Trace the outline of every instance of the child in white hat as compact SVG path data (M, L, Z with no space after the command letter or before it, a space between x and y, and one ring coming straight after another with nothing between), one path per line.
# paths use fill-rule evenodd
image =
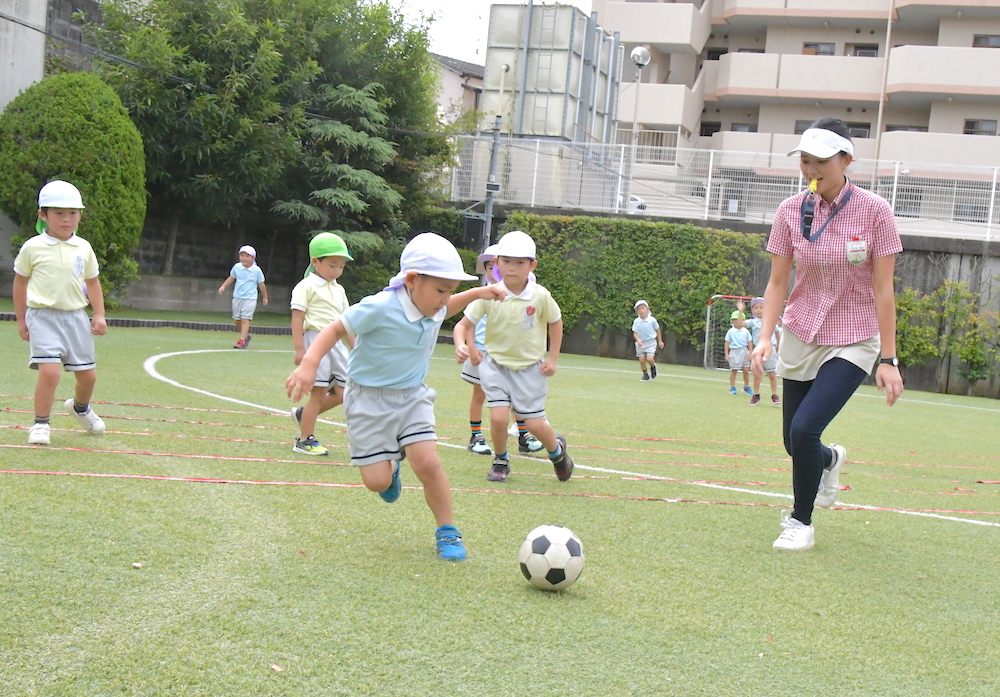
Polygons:
M238 252L239 261L232 267L230 273L218 290L219 294L223 294L228 286L235 281L232 303L232 316L240 336L233 348L246 349L250 342L249 327L255 312L259 289L263 305L269 304L264 274L256 262L256 251L251 245L243 245Z
M312 389L320 360L335 344L348 335L356 336L356 344L348 359L348 382L344 403L352 465L359 466L363 483L390 504L398 499L401 493L400 462L405 456L423 486L425 499L437 522L436 543L439 558L457 562L467 558L461 535L453 523L450 485L436 450L433 405L437 393L423 383L443 320L458 312L475 299L502 299L506 293L494 284L452 295L462 281L478 280L464 271L458 252L449 241L433 233L422 233L411 240L401 254L400 271L383 291L352 306L317 335L301 362L285 383L289 396L296 401Z
M655 354L657 348L663 349L664 344L660 327L656 319L651 315L647 301L640 299L635 302L634 306L637 316L633 321L632 328L636 352L642 373L641 381L648 381L657 377ZM647 363L649 369L647 373Z
M89 405L96 383L96 362L93 336L106 335L105 311L97 258L90 244L76 234L84 207L79 189L66 181L51 181L39 191L37 235L23 244L14 262L13 297L19 336L30 343L29 367L39 372L34 395L34 423L29 430L28 444L50 445L50 415L62 370L75 372L76 384L74 397L65 401L65 408L89 434L98 435L104 433L105 425ZM93 316L88 318L85 308L89 302L93 309Z

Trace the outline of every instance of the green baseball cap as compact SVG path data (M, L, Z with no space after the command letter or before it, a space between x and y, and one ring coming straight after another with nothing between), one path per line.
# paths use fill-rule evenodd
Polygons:
M738 310L734 311L733 311L731 315L731 319L744 319L744 317L743 313Z
M309 244L309 252L310 258L321 258L329 256L342 256L353 262L353 258L349 253L346 244L340 236L331 232L322 232L313 237Z

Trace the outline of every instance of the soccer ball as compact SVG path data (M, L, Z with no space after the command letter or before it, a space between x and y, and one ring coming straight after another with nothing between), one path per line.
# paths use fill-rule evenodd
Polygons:
M520 548L518 557L522 573L529 582L537 588L549 591L563 590L573 584L581 574L584 566L584 552L582 543L574 533L566 527L554 525L542 525L531 531L525 539Z

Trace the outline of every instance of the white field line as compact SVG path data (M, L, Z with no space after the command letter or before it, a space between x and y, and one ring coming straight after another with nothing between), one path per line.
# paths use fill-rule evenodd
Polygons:
M289 411L233 398L186 385L166 377L155 369L159 360L173 356L225 352L240 353L239 349L199 349L166 353L154 355L144 361L143 368L151 377L176 387L230 402L268 411L278 415L286 415ZM854 504L838 501L841 506L939 519L990 527L1000 527L1000 523L963 518L934 513L902 510L868 505ZM694 482L688 481L684 485L737 492L751 495L794 500L793 495L748 489L705 482ZM591 471L655 480L668 480L666 477L609 468L576 464L576 468ZM456 449L465 450L465 446L438 441L439 446ZM346 427L345 423L321 419L317 420L327 424ZM529 458L511 453L511 457L535 460L538 458ZM267 352L276 353L290 353L286 351L255 351L259 353ZM933 405L948 406L932 402L926 402ZM606 370L603 372L631 372Z

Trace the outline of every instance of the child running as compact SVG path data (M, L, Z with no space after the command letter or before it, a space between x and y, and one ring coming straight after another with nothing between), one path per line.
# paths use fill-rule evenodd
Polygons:
M291 295L292 329L295 365L300 365L305 353L321 330L338 319L349 306L345 290L336 280L342 275L347 261L354 261L343 239L334 233L324 232L315 236L309 243L310 265L304 278L294 288ZM317 417L342 403L347 376L348 348L353 348L353 337L348 337L343 341L338 342L321 358L309 399L304 406L291 408L291 416L299 431L292 450L301 453L319 456L328 456L328 450L319 443L314 434Z
M565 436L556 433L545 417L544 407L547 394L547 379L555 373L562 340L562 324L560 308L547 289L531 280L529 275L537 265L535 242L523 231L512 231L502 236L497 245L497 265L502 279L498 285L508 295L503 302L476 301L469 306L459 324L464 326L463 340L456 335L456 357L463 359L467 357L479 367L481 382L489 406L494 460L486 479L496 482L505 482L510 471L507 443L508 408L512 407L516 415L525 421L527 428L545 447L560 481L568 481L572 476L573 462L567 452ZM489 317L485 338L485 354L467 343L464 338L483 316ZM544 358L547 336L550 344L548 357Z
M778 405L782 403L778 394L775 370L778 360L778 354L780 342L779 332L776 328L769 339L773 349L768 360L763 364L763 368L769 379L771 391L771 400L773 404ZM762 296L752 299L751 305L752 317L746 321L746 327L751 331L752 345L757 346L760 341L764 303ZM753 378L753 396L748 404L755 405L760 402L760 393L761 377L754 373ZM736 306L741 313L744 309L744 303L740 300Z
M650 313L648 303L640 298L633 306L638 315L632 324L632 331L635 342L636 352L642 373L641 381L648 381L657 377L657 372L655 360L655 351L664 347L661 330L657 321ZM650 368L647 373L647 362Z
M731 319L732 327L728 330L725 339L725 357L731 368L730 381L730 393L736 395L737 391L735 384L737 372L742 370L744 383L743 391L749 395L754 395L753 391L749 384L749 370L750 366L749 355L753 348L752 336L746 327L743 313L739 310L732 312Z
M249 326L255 312L259 289L263 305L268 305L268 296L263 272L256 263L256 251L251 245L243 245L238 252L239 261L232 267L229 275L217 291L222 295L229 285L235 281L232 303L232 315L236 328L240 336L233 348L246 349L250 342Z
M34 395L34 422L28 433L28 444L50 445L50 416L62 370L74 372L76 377L75 396L64 402L64 407L92 436L104 433L105 425L89 405L96 383L95 336L106 335L105 310L97 258L90 244L76 234L84 207L79 189L67 182L55 180L42 187L38 197L37 236L23 243L14 263L13 297L18 333L30 346L29 367L39 372ZM89 319L85 310L89 300L94 315Z
M502 299L506 292L496 285L483 286L452 295L461 281L478 279L464 272L458 252L449 241L431 232L414 236L401 253L400 271L383 291L352 306L318 334L299 365L286 382L288 395L296 401L313 388L321 360L336 344L350 334L358 338L348 360L348 380L344 404L352 464L359 467L364 485L390 504L401 496L400 462L405 456L423 486L425 499L436 520L436 545L439 558L451 561L465 560L466 552L459 530L454 526L450 485L436 450L433 405L437 393L423 383L442 322L476 299Z

